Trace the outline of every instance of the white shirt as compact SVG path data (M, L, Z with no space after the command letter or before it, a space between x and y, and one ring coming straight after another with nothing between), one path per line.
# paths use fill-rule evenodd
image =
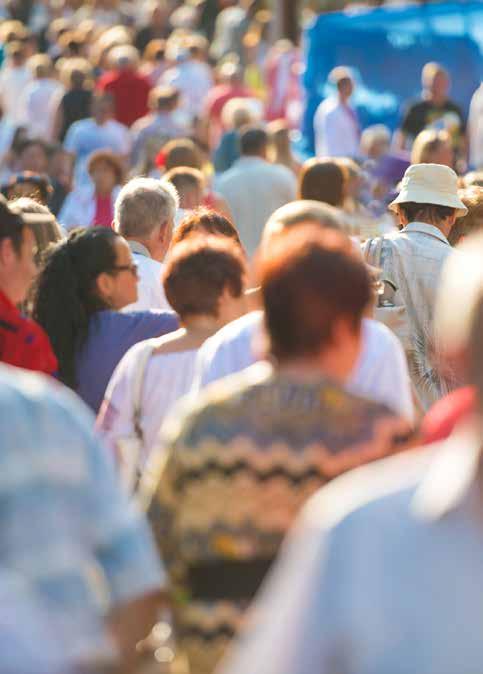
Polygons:
M138 266L138 300L134 303L127 306L122 310L125 312L155 310L172 310L165 296L162 280L164 269L163 264L151 258L149 251L139 242L128 240L134 259Z
M166 415L178 399L189 392L193 378L197 349L167 354L157 354L151 357L147 363L142 388L140 425L143 433L143 453L140 459L140 467L143 466L156 442L161 425ZM134 383L136 379L136 370L143 350L152 349L160 340L154 339L141 342L132 347L121 360L114 372L106 391L103 407L104 411L100 425L101 432L112 447L116 447L120 439L134 436L133 412L134 400Z
M27 85L31 82L32 78L31 70L27 66L13 67L7 64L0 71L0 96L3 107L5 116L15 125L21 125L25 120L25 110L23 94Z
M397 414L413 422L414 413L408 369L402 346L390 330L380 323L371 319L364 319L362 331L362 347L358 362L347 385L348 390L354 394L385 404ZM211 383L248 367L257 361L261 354L263 337L263 311L250 313L224 327L204 343L199 352L192 391L194 395Z
M41 138L47 141L52 141L53 122L60 98L64 91L64 87L60 83L53 79L47 78L32 80L25 88L22 97L25 116L24 120L30 135Z
M391 330L379 321L368 319L364 319L362 326L362 348L359 360L346 386L351 393L365 397L386 405L412 423L414 420L414 406L411 391L411 382L406 357L401 343Z
M345 105L341 104L338 98L328 98L319 105L314 117L314 128L316 152L317 156L336 157L356 157L359 153L359 128L353 116Z
M470 154L470 165L477 170L483 168L483 82L473 95L470 105L468 121L469 152Z
M182 96L181 107L189 113L191 117L199 115L202 110L204 99L214 84L210 68L207 64L200 61L192 60L187 60L164 72L160 80L160 84L173 86L179 90Z
M85 185L91 183L87 168L87 164L90 156L94 151L108 149L122 156L127 156L130 152L132 142L130 133L128 128L115 120L108 120L102 125L97 124L93 118L88 118L76 122L70 126L64 141L65 149L76 156L75 173L75 185Z
M251 156L243 156L234 163L233 167L218 177L215 182L215 191L219 192L227 201L233 216L234 223L238 229L241 240L249 256L253 255L259 244L263 229L269 217L280 207L296 199L297 182L294 173L284 166L270 163L259 157Z

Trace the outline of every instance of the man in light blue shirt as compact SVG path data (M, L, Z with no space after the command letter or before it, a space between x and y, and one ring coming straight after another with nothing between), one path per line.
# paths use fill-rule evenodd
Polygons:
M154 621L156 602L162 579L159 563L146 522L129 504L118 483L113 461L93 433L94 418L71 392L45 378L2 365L0 370L0 568L3 574L13 572L21 589L22 605L39 606L48 620L45 630L54 635L66 665L87 668L115 661L120 650L124 658L132 656L136 641L145 636ZM44 644L38 643L39 656Z

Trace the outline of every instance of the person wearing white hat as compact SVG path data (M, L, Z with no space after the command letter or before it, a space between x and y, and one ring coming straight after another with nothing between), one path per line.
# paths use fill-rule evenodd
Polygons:
M439 375L435 366L435 347L432 328L434 304L442 266L452 249L447 239L456 218L468 213L464 203L459 199L456 173L448 167L435 164L417 164L409 167L404 176L399 195L388 207L396 214L401 228L400 232L383 238L377 265L381 267L384 279L392 289L391 296L385 298L384 306L392 308L403 316L404 328L398 334L402 339L408 358L412 380L422 407L426 409L449 390L451 384ZM374 239L368 246L378 245Z
M337 87L337 96L326 98L318 107L314 117L314 127L316 156L332 156L355 157L359 154L360 136L360 127L356 111L350 106L349 102L354 90L354 81L350 70L342 65L333 69L329 75L328 81Z

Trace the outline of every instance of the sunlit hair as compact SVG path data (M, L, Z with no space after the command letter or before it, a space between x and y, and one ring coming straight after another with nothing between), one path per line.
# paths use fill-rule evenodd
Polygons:
M315 356L332 343L334 323L344 317L353 325L354 331L359 331L363 314L371 298L370 278L362 259L356 254L349 238L338 231L311 226L290 229L273 240L272 245L260 259L258 272L265 311L265 322L270 341L272 354L280 363L294 358Z
M198 235L190 237L172 248L166 262L166 267L163 279L164 288L167 300L174 310L178 313L182 320L188 316L205 315L217 316L220 297L227 288L234 298L242 296L246 271L244 257L239 247L227 237L205 236Z

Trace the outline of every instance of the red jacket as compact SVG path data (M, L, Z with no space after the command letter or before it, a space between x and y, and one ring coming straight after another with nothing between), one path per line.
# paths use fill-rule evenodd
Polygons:
M34 321L22 315L15 305L11 303L7 296L0 291L0 361L19 367L52 375L56 373L58 368L57 358L54 354L48 337L42 328Z
M97 89L104 92L112 95L115 101L115 118L121 123L129 127L137 120L147 114L148 110L148 97L151 85L147 78L133 71L127 70L121 71L109 71L101 76L97 84Z

